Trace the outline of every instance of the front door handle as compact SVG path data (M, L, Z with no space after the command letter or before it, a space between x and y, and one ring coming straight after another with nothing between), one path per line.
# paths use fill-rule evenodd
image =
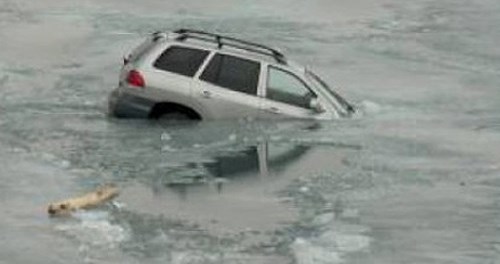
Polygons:
M212 93L209 91L206 90L202 91L202 97L207 98L207 99L212 97Z

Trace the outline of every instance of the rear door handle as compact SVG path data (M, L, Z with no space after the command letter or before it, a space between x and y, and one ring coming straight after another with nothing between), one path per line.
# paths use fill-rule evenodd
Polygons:
M202 97L206 98L210 98L212 97L212 93L209 91L206 90L202 91Z
M278 108L274 107L273 107L266 108L266 111L269 112L276 114L279 114L280 112L280 110Z

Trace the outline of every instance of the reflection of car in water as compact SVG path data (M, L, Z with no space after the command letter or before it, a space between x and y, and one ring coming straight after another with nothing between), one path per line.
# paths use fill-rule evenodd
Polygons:
M264 176L268 174L268 170L279 170L279 168L289 163L294 161L307 152L309 146L293 145L294 146L263 143L257 146L252 146L247 149L236 154L217 157L215 163L210 163L205 165L211 174L216 177L230 178L233 177L250 172L254 173L256 172L261 175Z
M195 171L185 175L178 173L176 177L172 177L165 183L168 187L176 189L182 193L190 186L211 182L216 184L220 191L224 182L241 180L248 177L265 177L272 173L277 173L288 165L296 161L309 151L310 146L283 144L270 144L266 142L255 146L250 146L240 151L228 153L215 157L213 162L209 162L201 164L191 164L185 167L190 167Z

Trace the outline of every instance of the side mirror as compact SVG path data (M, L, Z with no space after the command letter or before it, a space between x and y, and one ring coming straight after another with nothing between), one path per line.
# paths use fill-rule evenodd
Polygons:
M309 103L309 108L313 110L316 113L322 113L326 111L326 110L323 105L319 102L318 98L311 98L310 102Z

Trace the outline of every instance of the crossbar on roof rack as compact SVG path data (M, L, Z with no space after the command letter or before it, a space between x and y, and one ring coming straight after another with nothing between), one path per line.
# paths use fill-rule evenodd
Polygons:
M181 41L190 38L210 42L217 43L219 50L225 45L240 49L241 49L273 57L277 62L282 64L286 64L286 60L284 55L276 49L271 48L264 45L251 42L231 37L228 37L217 34L202 31L198 30L184 29L179 29L173 32L181 35L176 38Z

